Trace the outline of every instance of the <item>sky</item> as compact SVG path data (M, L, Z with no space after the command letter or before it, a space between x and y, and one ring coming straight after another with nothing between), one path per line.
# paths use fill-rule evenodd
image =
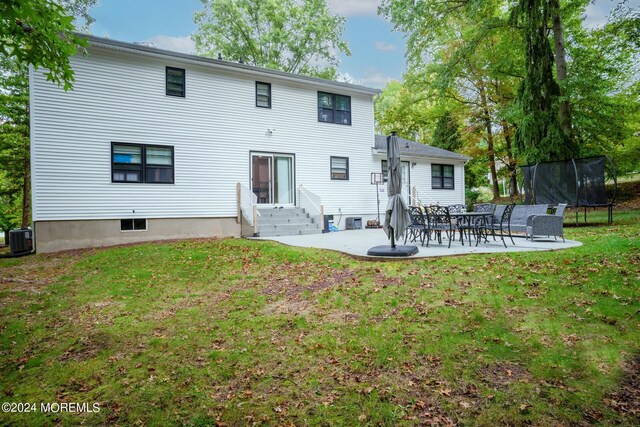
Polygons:
M198 0L102 0L100 5L91 10L96 21L91 28L91 33L97 36L107 36L115 40L130 42L150 41L160 48L188 53L194 53L194 44L189 36L197 30L193 20L193 13L202 9L202 3ZM400 80L405 69L404 48L404 39L401 33L392 31L392 26L384 19L376 15L380 0L328 0L331 11L345 16L347 20L343 36L348 42L352 55L348 57L341 55L340 74L348 76L356 83L371 87L381 88L390 80Z
M349 45L352 55L348 57L341 55L339 73L355 83L376 88L383 88L390 80L401 80L405 69L405 57L404 38L402 33L394 32L391 24L376 14L380 0L327 0L332 12L346 17L346 24L343 36ZM159 48L187 53L194 53L194 43L189 36L197 30L193 20L194 12L202 9L201 0L102 0L100 5L91 10L96 21L91 28L91 33L97 36L106 36L115 40L130 42L140 42L145 41L153 43ZM606 23L610 11L619 0L595 0L587 8L587 25L596 26ZM630 3L640 3L640 0L629 0Z

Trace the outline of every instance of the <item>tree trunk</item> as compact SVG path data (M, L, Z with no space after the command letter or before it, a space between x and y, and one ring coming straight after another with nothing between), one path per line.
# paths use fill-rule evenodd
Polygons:
M497 200L500 196L495 161L495 154L491 119L488 106L486 92L483 79L479 80L479 90L481 101L481 106L483 114L483 119L485 123L487 134L489 165L492 181L493 198Z
M562 97L566 96L566 92L563 87L563 83L567 78L567 67L565 46L562 23L560 13L560 9L559 0L550 0L550 4L552 19L552 27L554 39L554 56L558 80L560 87L560 93ZM559 119L562 130L565 137L571 143L573 139L572 123L571 106L569 100L563 100L559 106Z
M503 131L505 141L507 156L507 167L510 173L509 182L509 192L510 196L515 196L519 194L517 183L517 178L516 174L517 166L517 160L513 157L512 144L511 133L511 129L506 121L502 121L501 124Z
M25 173L23 181L23 187L22 191L23 195L22 200L22 212L21 227L26 228L29 226L30 222L30 166L28 158L25 164Z

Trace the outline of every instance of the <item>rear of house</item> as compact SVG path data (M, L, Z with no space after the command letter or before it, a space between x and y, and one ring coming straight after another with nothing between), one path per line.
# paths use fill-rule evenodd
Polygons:
M317 207L326 215L371 219L377 216L376 189L371 184L371 173L383 170L384 149L375 144L373 106L374 89L301 76L229 62L160 50L91 36L87 55L71 58L76 80L73 91L66 92L47 81L41 72L31 70L32 200L36 250L43 252L153 240L237 235L246 234L247 221L253 232L260 232L260 212L298 207ZM464 201L464 156L428 158L427 153L407 155L407 192L447 203ZM259 208L256 222L244 206L243 199ZM320 232L324 224L316 217L314 231ZM432 190L434 176L443 188Z

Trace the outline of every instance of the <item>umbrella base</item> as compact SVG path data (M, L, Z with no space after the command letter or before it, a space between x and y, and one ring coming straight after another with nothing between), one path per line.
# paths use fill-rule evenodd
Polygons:
M395 249L389 245L382 245L373 247L368 250L367 255L372 256L399 257L407 257L418 253L418 248L414 245L396 245Z

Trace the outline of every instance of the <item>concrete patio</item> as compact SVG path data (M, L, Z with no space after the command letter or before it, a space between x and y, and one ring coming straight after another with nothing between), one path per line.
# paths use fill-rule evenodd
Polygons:
M381 259L381 257L371 257L367 256L368 249L374 246L390 244L383 229L364 229L343 231L320 234L255 238L259 240L272 240L291 246L327 249L342 252L350 255L375 259ZM458 239L450 243L452 247L448 248L448 241L444 238L441 245L431 240L429 247L423 247L417 242L419 252L409 258L415 259L420 258L470 254L497 253L558 250L581 246L581 242L568 240L564 243L560 240L536 238L533 242L522 237L514 237L515 246L506 237L507 247L506 249L499 238L495 241L490 237L487 243L481 242L476 247L473 239L470 246L465 239L464 247Z

